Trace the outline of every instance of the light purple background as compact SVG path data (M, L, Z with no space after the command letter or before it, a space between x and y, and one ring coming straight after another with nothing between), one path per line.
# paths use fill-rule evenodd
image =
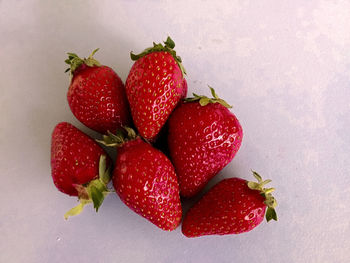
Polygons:
M309 1L208 1L0 1L0 161L1 173L0 196L0 262L285 262L350 262L350 42L350 1ZM85 57L96 47L101 48L95 58L116 70L124 82L132 63L129 57L130 50L141 51L155 41L165 40L168 33L173 37L188 73L189 92L208 93L207 83L217 89L218 94L234 106L232 110L240 120L244 130L243 144L237 156L209 185L227 177L238 176L249 180L251 167L273 181L271 185L277 189L275 196L280 204L277 208L279 221L261 225L249 233L222 237L213 236L194 239L186 239L178 228L173 232L163 232L128 209L116 195L109 196L97 214L88 206L81 216L64 221L63 214L76 204L76 200L57 191L50 176L50 135L55 124L61 121L69 121L91 135L96 135L77 121L68 108L66 94L70 78L64 73L66 52L73 51Z

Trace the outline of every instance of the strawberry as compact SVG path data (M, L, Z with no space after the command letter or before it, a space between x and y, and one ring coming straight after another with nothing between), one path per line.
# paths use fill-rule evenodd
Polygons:
M183 89L181 97L181 99L185 99L187 95L188 88L186 79L184 77L183 82Z
M128 125L130 122L130 117L124 85L118 75L109 67L102 65L92 57L99 50L97 49L86 59L82 59L73 53L68 53L69 58L65 62L70 65L70 71L72 77L67 96L68 102L72 112L78 120L88 127L98 132L106 134L108 130L114 132L123 125Z
M169 231L174 230L180 223L182 212L179 194L179 188L174 168L169 159L163 153L156 149L136 135L134 131L129 128L125 128L128 134L128 140L122 132L117 133L117 135L109 134L109 137L104 135L104 144L111 146L118 146L116 164L113 174L113 184L116 191L120 198L128 207L160 228Z
M185 197L191 197L200 191L206 184L213 177L231 161L239 149L241 144L243 135L242 128L237 118L228 110L231 106L217 96L214 90L210 87L213 98L193 94L195 98L189 98L175 110L169 119L168 123L169 127L168 142L170 155L178 175L181 195Z
M109 174L109 168L106 166L112 162L105 152L95 141L72 125L66 122L63 122L56 125L52 134L51 149L51 162L52 176L55 186L62 192L72 196L78 196L81 203L76 207L66 213L65 218L69 216L75 215L80 213L86 204L93 202L94 206L97 212L103 201L105 195L108 191L106 184L110 181Z
M130 107L133 120L136 127L141 136L149 141L153 141L168 118L170 114L175 108L182 98L186 97L187 89L187 84L184 78L185 70L181 63L181 59L173 49L176 45L169 36L163 44L156 44L152 47L147 49L139 55L135 55L131 52L131 59L136 61L132 67L126 81L126 92Z
M199 202L192 207L187 214L183 222L182 229L183 234L188 237L196 237L206 235L216 235L237 234L250 231L262 222L266 211L266 219L268 222L272 219L277 220L277 216L274 209L277 203L271 193L275 188L262 188L272 180L263 181L259 174L253 172L254 176L258 179L258 183L254 182L249 182L239 178L231 178L222 180L206 193Z

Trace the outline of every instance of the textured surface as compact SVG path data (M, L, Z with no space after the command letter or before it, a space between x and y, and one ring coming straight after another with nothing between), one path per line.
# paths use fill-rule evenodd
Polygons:
M106 66L96 67L87 67L83 65L75 71L73 78L67 94L68 102L73 113L77 118L79 120L88 127L94 130L105 134L109 131L115 133L121 125L130 125L130 121L131 117L129 113L129 108L123 83L117 74L110 68Z
M210 103L206 106L202 106L197 102L184 103L176 109L169 119L168 126L169 130L168 141L169 152L179 178L180 190L182 196L189 197L193 196L201 190L213 176L214 176L230 162L238 151L242 142L243 134L242 128L236 117L225 107L217 103Z
M250 231L255 227L261 223L264 217L266 207L264 203L265 197L261 196L259 191L252 190L248 188L246 180L238 178L230 178L221 181L217 184L197 203L189 210L183 222L182 230L185 235L191 237L206 235L217 235L238 234L243 232Z
M152 147L147 143L138 138L136 140L128 142L118 149L118 153L113 178L113 184L118 194L124 203L133 210L159 227L165 230L173 230L179 225L182 215L182 211L179 193L179 187L174 168L169 159L162 153Z
M57 125L54 130L52 135L51 154L51 164L53 181L59 190L70 195L78 196L78 193L74 186L75 184L82 185L87 183L99 176L99 161L102 154L106 155L103 149L93 140L70 124L65 122L64 122Z
M209 1L86 1L44 1L34 0L20 1L0 0L0 114L0 165L1 169L0 200L0 262L172 262L224 262L297 263L350 262L350 162L350 126L349 122L350 74L350 6L349 0L241 1L237 0ZM189 239L183 236L179 228L172 232L165 232L147 222L124 205L116 195L109 195L97 214L91 209L86 208L81 216L65 221L62 215L76 203L76 198L66 196L57 190L50 175L50 134L59 121L68 121L92 135L96 135L78 122L70 112L66 96L69 80L64 72L66 52L73 50L80 54L89 54L94 48L101 47L95 58L113 68L124 82L132 64L129 51L140 51L154 41L162 41L168 33L173 38L188 74L188 93L207 94L209 84L233 106L232 110L239 119L244 130L244 139L240 150L234 159L210 184L232 176L251 178L250 168L260 172L263 177L272 179L276 191L278 222L262 223L251 232L233 236L214 236Z
M153 140L159 132L185 92L187 86L183 79L181 70L177 63L170 53L166 52L153 52L137 60L132 67L126 81L126 91L131 110L133 121L141 136L149 140Z

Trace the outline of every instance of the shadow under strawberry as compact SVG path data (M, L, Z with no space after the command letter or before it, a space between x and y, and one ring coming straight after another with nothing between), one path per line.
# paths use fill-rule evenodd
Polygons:
M159 133L156 140L153 145L156 148L161 151L169 158L170 158L170 154L168 145L167 141L168 133L168 124L166 123L162 128Z

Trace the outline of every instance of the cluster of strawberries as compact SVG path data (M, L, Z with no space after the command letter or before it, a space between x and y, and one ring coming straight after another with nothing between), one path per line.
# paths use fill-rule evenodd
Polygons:
M135 61L124 85L116 73L110 68L99 63L93 56L97 49L87 58L82 59L73 53L68 53L67 65L72 77L67 96L69 105L76 118L88 127L103 134L103 140L97 141L105 145L118 148L115 164L97 142L67 122L57 124L52 134L51 157L52 176L55 185L62 192L79 198L80 204L66 213L65 218L80 213L86 204L93 203L97 212L106 195L113 192L107 185L112 180L115 191L127 206L163 230L173 231L181 222L182 214L180 195L189 198L201 191L208 182L212 178L232 160L240 147L243 135L242 128L237 118L229 111L230 105L219 97L211 87L212 98L195 94L190 98L185 98L187 93L186 73L181 60L174 49L175 44L169 36L164 43L155 44L138 55L131 53L131 59ZM200 201L191 208L183 220L182 232L188 237L216 234L229 234L249 231L263 221L265 213L267 220L277 219L275 211L276 202L271 193L274 189L264 187L270 180L263 181L257 172L253 173L258 182L249 182L239 178L231 178L222 180L205 194Z

